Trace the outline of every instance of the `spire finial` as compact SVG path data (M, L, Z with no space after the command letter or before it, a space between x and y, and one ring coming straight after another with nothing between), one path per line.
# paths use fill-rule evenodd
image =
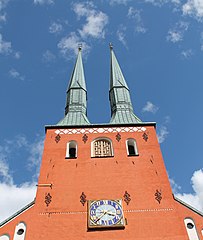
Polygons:
M78 50L81 51L82 49L82 43L79 43L78 46Z
M109 44L110 50L113 50L113 44L110 42Z

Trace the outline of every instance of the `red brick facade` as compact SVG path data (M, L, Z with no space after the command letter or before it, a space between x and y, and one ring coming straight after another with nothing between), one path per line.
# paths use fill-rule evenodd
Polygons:
M153 124L139 124L127 126L122 125L114 126L109 125L103 126L85 127L87 128L78 127L66 129L47 127L43 154L36 199L32 205L4 224L0 228L0 236L7 233L13 240L49 240L64 239L79 240L83 239L90 240L135 240L133 239L141 240L145 239L150 240L166 239L169 240L178 240L197 239L195 238L189 238L184 222L186 218L192 219L196 226L196 231L199 239L203 239L202 231L203 229L203 218L202 214L192 209L174 198L171 189L156 134L155 127ZM89 230L87 226L88 215L87 208L87 201L96 199L123 199L123 208L126 224L124 229L102 229ZM112 143L112 156L106 157L92 157L92 142L98 138L110 139ZM67 143L74 140L77 144L77 157L72 159L66 158L66 153ZM136 140L138 152L138 156L128 156L126 142L128 138ZM25 234L19 235L14 238L15 226L21 222L25 224L26 228Z

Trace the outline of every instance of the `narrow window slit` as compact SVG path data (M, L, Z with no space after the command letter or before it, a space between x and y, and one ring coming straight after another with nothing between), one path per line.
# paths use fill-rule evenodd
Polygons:
M70 159L74 159L77 158L77 145L76 141L71 141L67 143L66 156L66 158Z
M138 151L137 146L135 139L128 139L126 142L127 151L127 155L130 156L137 156L138 155Z

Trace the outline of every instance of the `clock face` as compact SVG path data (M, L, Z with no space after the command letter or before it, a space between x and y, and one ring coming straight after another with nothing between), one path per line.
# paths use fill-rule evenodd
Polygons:
M97 200L93 201L89 201L88 203L89 211L88 227L90 228L99 227L124 227L124 220L121 200Z

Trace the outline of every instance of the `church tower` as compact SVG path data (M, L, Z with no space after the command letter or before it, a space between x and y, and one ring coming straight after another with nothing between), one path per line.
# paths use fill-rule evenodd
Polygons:
M142 122L134 113L129 89L114 52L112 45L110 45L111 64L110 69L110 89L109 94L111 110L110 122L105 124L94 124L89 122L87 115L87 93L82 58L82 49L79 47L75 66L68 86L64 118L55 125L45 127L46 133L40 173L35 200L0 224L0 240L54 240L58 239L83 240L125 240L157 240L161 239L174 240L203 240L203 214L180 200L173 196L156 133L156 124L152 122Z

